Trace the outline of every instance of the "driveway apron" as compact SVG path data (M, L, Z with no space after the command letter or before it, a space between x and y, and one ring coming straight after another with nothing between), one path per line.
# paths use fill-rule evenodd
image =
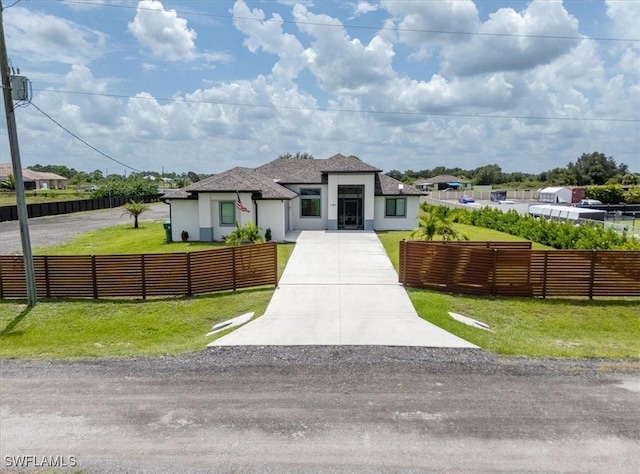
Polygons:
M398 276L375 232L359 231L302 231L298 237L296 245L277 288L264 314L233 332L211 343L212 346L261 345L372 345L476 348L478 347L420 318L417 314L405 290L398 282Z

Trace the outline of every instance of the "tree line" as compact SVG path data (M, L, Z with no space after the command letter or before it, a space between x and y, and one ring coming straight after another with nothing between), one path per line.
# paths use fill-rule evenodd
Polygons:
M477 185L510 185L527 187L528 186L535 187L541 184L586 186L611 184L634 185L640 184L640 175L629 171L629 166L623 163L617 164L615 159L597 151L589 154L584 153L575 162L570 162L564 167L559 167L539 173L509 172L503 172L500 166L496 164L485 165L471 170L466 170L458 167L450 168L443 166L416 171L410 169L403 172L392 170L385 174L406 183L411 184L419 179L425 179L441 175L451 175L468 180Z

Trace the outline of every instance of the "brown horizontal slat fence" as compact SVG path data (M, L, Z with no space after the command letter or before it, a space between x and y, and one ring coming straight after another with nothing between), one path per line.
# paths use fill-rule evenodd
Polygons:
M424 288L468 294L492 296L583 296L591 298L598 296L640 296L640 251L552 250L531 250L530 242L439 242L401 241L399 281L405 286Z
M277 244L272 242L257 244L186 253L163 254L107 255L81 256L33 256L37 297L57 298L62 297L83 298L134 297L188 295L268 285L277 285ZM23 298L27 297L23 257L19 255L11 256L0 256L0 298Z

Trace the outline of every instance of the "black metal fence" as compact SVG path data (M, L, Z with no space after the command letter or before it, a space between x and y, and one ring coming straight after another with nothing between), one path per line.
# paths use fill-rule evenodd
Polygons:
M160 194L153 195L133 196L121 196L97 198L78 200L27 204L27 212L29 218L33 218L72 213L119 207L133 200L138 201L143 201L147 203L158 201ZM17 205L11 205L9 206L0 206L0 222L18 220Z

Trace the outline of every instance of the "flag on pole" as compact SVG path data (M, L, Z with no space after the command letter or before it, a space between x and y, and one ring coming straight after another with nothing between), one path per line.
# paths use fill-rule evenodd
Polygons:
M250 212L249 209L244 206L240 198L238 192L237 195L237 199L235 203L236 208L237 208L242 212Z

